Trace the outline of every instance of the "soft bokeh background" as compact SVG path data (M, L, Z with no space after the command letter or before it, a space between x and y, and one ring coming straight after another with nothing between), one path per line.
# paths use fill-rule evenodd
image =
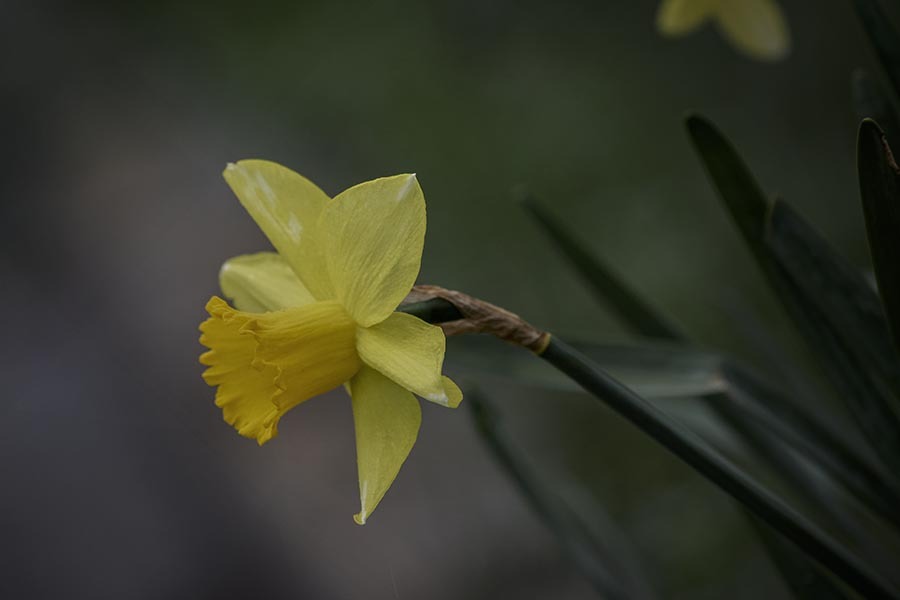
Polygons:
M623 340L626 334L594 302L511 198L514 185L526 184L624 277L707 347L726 349L767 370L769 356L741 315L781 318L713 193L682 131L684 112L698 109L729 133L769 191L784 195L860 267L868 262L856 189L850 73L874 62L848 1L808 0L785 3L794 39L794 53L782 64L758 64L736 54L710 29L677 42L658 38L653 29L656 2L264 2L52 2L5 0L0 21L3 178L0 214L3 331L0 361L6 410L0 478L0 596L39 598L591 598L595 595L481 444L465 406L453 412L426 405L419 441L391 492L365 528L352 522L358 504L351 407L341 392L310 401L284 419L279 439L260 449L225 426L200 375L197 327L224 258L269 247L219 176L227 161L253 157L273 159L306 174L331 194L373 177L414 170L427 194L429 225L421 281L464 290L517 311L539 325L582 339ZM728 499L608 411L576 394L553 393L455 368L452 347L448 371L488 392L536 468L577 505L603 500L658 595L671 598L784 597L782 584Z

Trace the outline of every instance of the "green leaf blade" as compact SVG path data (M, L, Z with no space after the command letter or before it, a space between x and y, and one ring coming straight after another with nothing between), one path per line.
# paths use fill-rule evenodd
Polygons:
M887 464L897 472L900 467L900 423L893 407L900 392L900 364L896 361L878 297L859 272L839 255L784 202L776 202L771 213L766 241L775 262L787 283L786 288L802 311L795 319L804 319L806 338L823 358L834 381L843 392L843 397L872 445Z
M895 103L891 99L889 92L873 76L863 69L857 69L853 74L852 82L853 100L856 113L858 120L873 119L882 127L888 139L896 145L900 140L900 114Z
M654 439L739 502L746 508L791 541L821 565L839 577L865 597L882 598L900 598L896 590L857 556L850 552L826 533L757 483L753 478L704 443L678 423L655 409L643 399L604 372L576 350L554 337L541 357L580 384L586 390L646 434Z
M857 13L884 70L893 87L896 94L900 97L900 32L891 24L890 20L878 0L854 0L853 3Z
M545 210L535 198L529 196L522 200L522 205L537 224L543 230L588 286L596 298L613 309L620 318L638 334L649 337L674 340L682 338L677 328L639 296L630 290L613 270L585 249L585 245Z
M869 510L900 528L900 520L896 509L900 490L890 485L891 480L860 457L829 421L793 402L789 396L771 385L758 375L727 356L689 346L668 343L612 344L572 342L572 346L633 390L717 445L728 443L728 439L714 433L708 414L710 410L735 430L735 423L764 430L772 435L763 441L771 448L759 458L794 488L810 505L830 501L808 487L799 485L791 472L784 471L785 460L771 458L786 445L820 467L824 476ZM579 392L580 386L528 353L509 352L507 347L481 335L450 338L449 359L455 368L466 370L474 376L498 376L550 391Z
M823 239L784 204L769 201L734 148L712 124L699 117L690 117L687 124L689 134L713 182L766 278L836 389L840 392L863 435L893 473L900 472L900 424L892 410L893 394L900 386L900 377L883 355L885 332L878 324L877 299L860 275L829 247Z
M695 148L700 155L709 176L718 190L721 199L726 205L735 224L741 232L751 251L760 263L765 261L765 251L763 247L763 237L770 204L756 180L733 146L709 121L697 115L690 115L686 121L687 129Z
M900 171L881 130L874 121L866 120L861 124L858 139L858 166L861 196L870 248L880 295L896 349L900 350Z

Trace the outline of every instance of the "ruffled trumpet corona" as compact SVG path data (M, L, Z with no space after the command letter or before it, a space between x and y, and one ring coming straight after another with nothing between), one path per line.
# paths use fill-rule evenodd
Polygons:
M351 397L356 439L361 508L353 519L363 525L391 485L416 440L421 421L421 409L415 396L455 409L463 397L458 387L442 373L446 337L440 328L395 310L413 286L419 271L426 227L425 197L414 174L398 175L361 183L331 198L306 178L274 162L247 160L226 166L223 177L277 251L235 257L222 264L219 286L234 306L215 296L205 306L210 317L200 325L202 344L210 349L201 356L206 383L217 387L215 403L239 434L264 444L276 436L279 420L287 411L310 398L344 385Z

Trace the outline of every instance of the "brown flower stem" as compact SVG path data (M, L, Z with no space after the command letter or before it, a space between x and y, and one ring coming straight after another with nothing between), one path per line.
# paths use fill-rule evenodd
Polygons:
M460 292L429 285L417 285L404 301L411 304L402 304L399 310L415 314L424 320L440 325L447 335L458 335L466 333L482 333L492 335L510 343L526 348L539 355L546 349L550 341L550 334L536 328L517 315L500 307ZM414 306L421 307L422 314L416 314Z

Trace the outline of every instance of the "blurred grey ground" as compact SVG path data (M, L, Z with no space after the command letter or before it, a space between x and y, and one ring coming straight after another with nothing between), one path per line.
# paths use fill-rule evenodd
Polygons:
M786 197L859 265L867 262L853 161L855 129L848 84L852 68L873 63L848 2L790 2L795 51L787 62L769 66L746 61L710 31L676 42L657 39L652 29L655 2L463 3L312 4L60 3L8 0L3 4L0 108L3 112L0 304L6 316L0 358L7 410L0 465L0 593L3 597L172 598L590 598L593 594L482 447L463 407L453 413L426 405L419 443L378 512L364 529L351 522L357 499L351 413L341 392L308 402L284 420L279 439L260 449L225 426L199 374L197 328L224 258L268 247L219 176L225 162L255 156L279 161L314 179L330 194L375 176L415 170L427 195L430 222L421 281L465 290L522 313L538 324L584 339L623 339L623 333L601 312L510 199L510 188L524 182L628 279L704 344L737 353L765 368L765 357L733 322L744 313L778 316L682 135L681 118L688 108L710 115L731 136L767 188ZM570 472L594 477L585 494L603 498L630 535L661 597L778 597L782 589L726 499L609 413L572 396L495 383L487 385L528 454L566 490Z

